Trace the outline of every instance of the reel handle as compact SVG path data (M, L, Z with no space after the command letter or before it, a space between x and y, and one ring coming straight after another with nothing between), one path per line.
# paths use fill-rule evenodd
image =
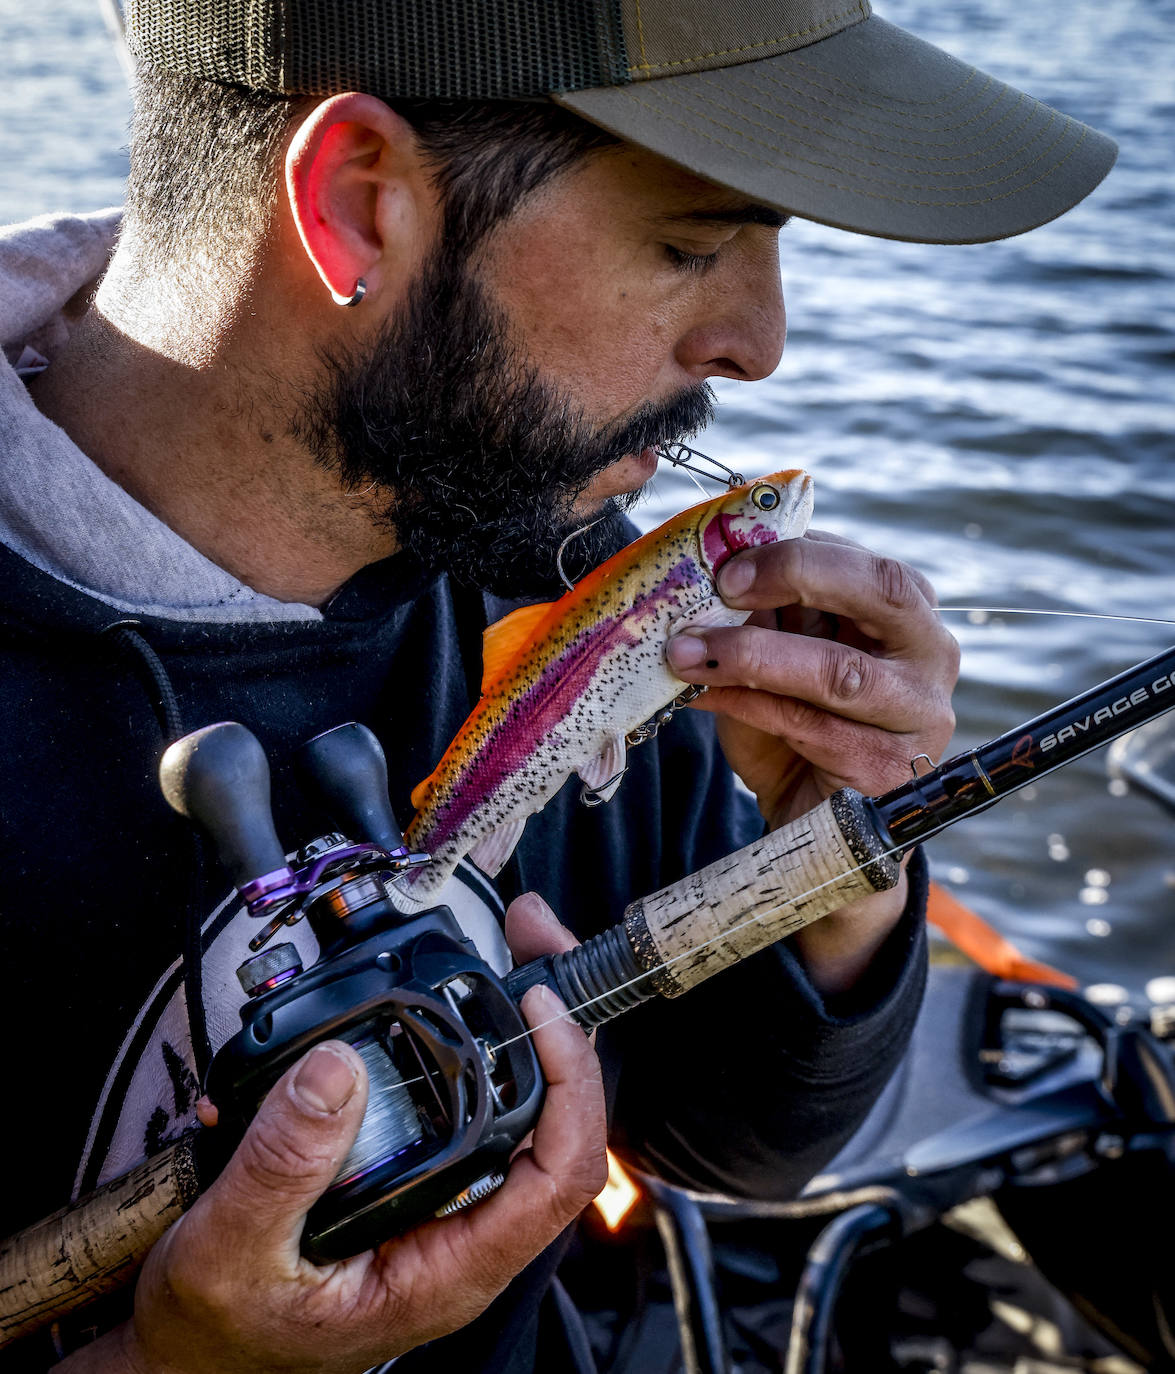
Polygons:
M241 890L259 878L281 871L288 871L284 851L277 836L271 810L269 765L263 748L251 731L237 722L219 722L191 733L169 745L160 762L159 777L164 797L176 812L198 823L214 840L220 859L235 885Z
M314 786L327 805L334 819L347 834L376 845L393 854L404 851L404 841L389 800L386 758L378 739L366 725L352 722L331 729L313 738L300 747L295 757L299 769Z

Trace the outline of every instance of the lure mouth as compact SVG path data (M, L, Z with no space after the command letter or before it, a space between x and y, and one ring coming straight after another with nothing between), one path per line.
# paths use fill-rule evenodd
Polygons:
M700 528L700 542L703 556L714 575L736 554L748 549L795 537L803 533L811 516L813 488L810 477L801 470L795 469L745 484L723 501L715 503L717 507Z
M713 572L717 573L731 557L756 543L769 541L748 540L743 533L733 527L734 517L720 510L713 517L706 529L705 544Z
M699 540L704 562L711 576L715 577L732 556L747 545L742 541L732 538L732 532L729 526L729 517L721 511L716 511L703 521L699 529Z
M720 512L715 518L715 523L726 551L720 562L724 563L736 553L749 546L742 537L734 538L731 527L731 518L728 514Z

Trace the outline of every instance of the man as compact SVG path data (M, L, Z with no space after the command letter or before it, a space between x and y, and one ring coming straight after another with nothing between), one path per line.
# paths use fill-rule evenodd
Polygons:
M157 796L152 699L163 703L164 735L226 717L245 720L271 752L279 833L292 845L328 827L287 771L296 743L344 719L368 720L385 742L400 810L469 709L486 606L556 588L554 554L567 535L649 478L658 445L693 433L709 418L708 377L756 380L774 371L784 338L777 232L790 212L866 233L949 242L999 237L1047 220L1087 193L1110 166L1109 142L855 9L819 0L726 5L717 16L680 0L613 4L275 6L264 25L253 9L142 0L129 13L141 75L126 218L109 268L110 222L72 221L11 237L6 345L20 373L4 375L3 626L13 733L0 784L9 867L3 924L7 963L48 979L51 1015L13 998L5 1010L14 1100L32 1102L47 1077L69 1083L52 1122L30 1129L5 1232L127 1168L192 1122L206 1058L233 1030L232 970L249 935L219 870ZM843 910L674 1005L644 1008L600 1032L599 1057L538 990L524 1001L550 1088L533 1142L489 1201L333 1267L299 1258L300 1225L352 1139L367 1100L363 1065L346 1045L319 1047L278 1084L219 1180L154 1250L138 1283L134 1315L66 1358L72 1370L361 1369L397 1356L403 1370L564 1368L536 1314L559 1257L557 1238L600 1186L606 1099L619 1146L671 1178L766 1196L796 1190L851 1132L899 1056L921 993L921 867L894 890ZM802 812L842 784L879 792L946 747L957 655L916 572L825 535L737 557L720 583L725 599L755 612L748 627L679 637L667 652L679 677L711 687L704 706L640 751L614 803L583 813L566 792L535 820L500 883L515 958L563 947L611 923L624 903ZM491 958L494 896L468 871L452 895ZM591 557L625 536L613 514ZM733 786L733 768L759 803L753 815Z

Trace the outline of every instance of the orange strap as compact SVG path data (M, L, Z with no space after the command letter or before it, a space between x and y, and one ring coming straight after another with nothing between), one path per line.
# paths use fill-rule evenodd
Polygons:
M1034 982L1068 988L1077 988L1077 979L1046 964L1029 959L1013 944L936 882L931 882L928 901L927 920L975 963L992 974L1010 980Z

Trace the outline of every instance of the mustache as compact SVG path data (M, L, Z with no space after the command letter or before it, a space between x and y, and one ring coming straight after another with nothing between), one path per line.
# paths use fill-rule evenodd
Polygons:
M614 461L628 454L691 437L709 425L716 414L717 400L709 383L703 383L662 402L644 404L630 416L601 435L601 445Z

